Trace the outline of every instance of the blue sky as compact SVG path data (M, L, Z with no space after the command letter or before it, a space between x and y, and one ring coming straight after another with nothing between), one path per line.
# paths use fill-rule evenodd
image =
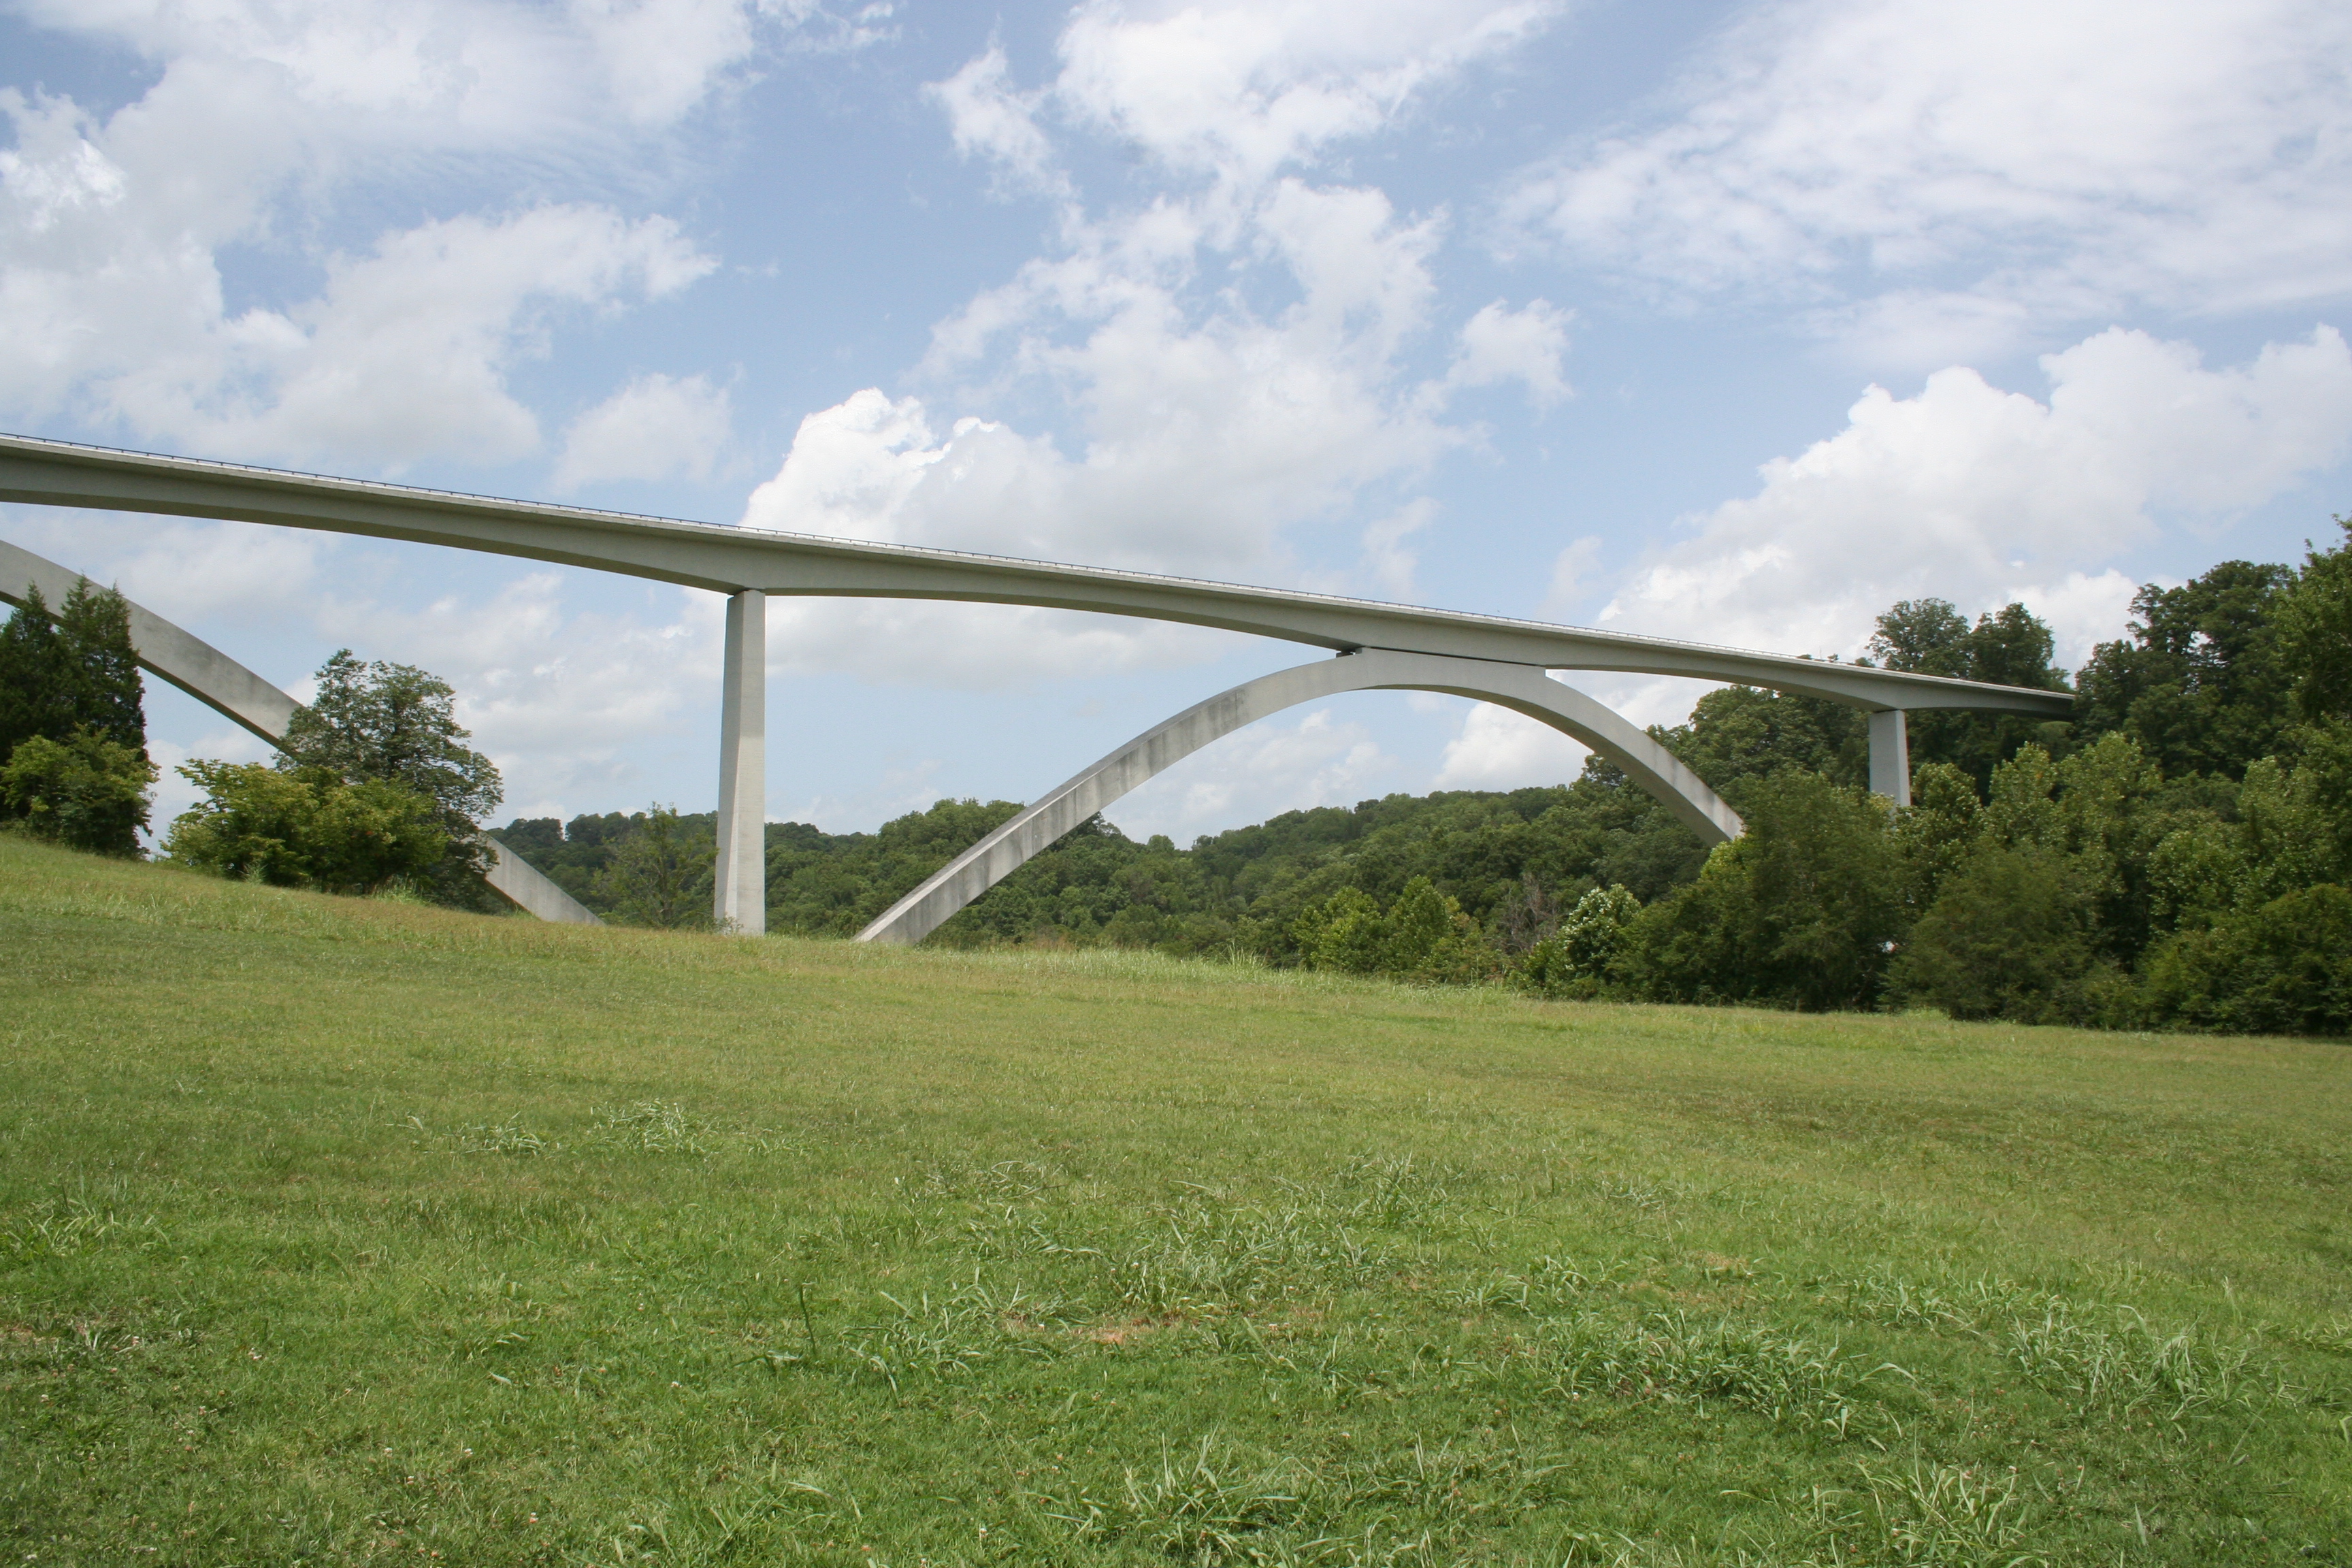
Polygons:
M1853 654L1887 603L1933 593L1973 612L2021 597L2053 623L2070 662L2124 628L2131 590L2235 556L2289 560L2351 505L2352 14L2339 4L1885 0L1661 6L1532 0L977 7L685 0L370 5L349 0L17 0L0 10L0 427L26 433L688 517L1301 586L1800 653ZM712 803L719 603L714 595L501 559L250 527L2 508L0 535L107 580L293 689L337 646L443 673L524 815ZM1305 652L1224 634L998 607L776 600L771 614L770 816L863 828L944 795L1027 799L1167 713ZM1294 807L1433 787L1507 787L1573 776L1577 749L1527 721L1456 700L1362 693L1232 736L1121 805L1121 826L1184 838ZM173 692L149 699L157 757L253 755L257 743ZM1643 722L1679 718L1699 687L1573 677Z

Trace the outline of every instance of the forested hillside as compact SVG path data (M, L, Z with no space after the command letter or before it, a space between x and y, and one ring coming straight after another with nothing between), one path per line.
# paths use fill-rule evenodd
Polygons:
M1504 981L1550 993L1839 1008L1928 1005L1960 1016L2342 1033L2352 1022L2352 555L2341 545L2295 567L2226 562L2182 587L2143 589L2127 636L2102 646L2075 679L2054 666L2049 629L2018 604L1970 623L1942 600L1906 601L1881 616L1871 660L1887 667L2077 692L2072 723L1948 711L1911 716L1915 805L1898 813L1867 793L1864 716L1818 700L1730 687L1703 698L1686 724L1654 733L1742 812L1749 834L1713 852L1598 758L1572 784L1503 793L1449 792L1296 812L1180 847L1091 821L977 901L931 939L947 944L1117 944L1457 982ZM767 828L771 930L845 936L1016 809L1014 802L944 801L865 835L776 823ZM667 925L707 921L711 817L654 813L515 821L499 836L593 907L617 918Z

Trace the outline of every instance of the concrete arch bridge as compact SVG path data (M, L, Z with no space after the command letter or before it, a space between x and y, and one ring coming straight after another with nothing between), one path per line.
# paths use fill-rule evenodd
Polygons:
M914 942L1054 840L1159 772L1232 731L1284 708L1354 689L1425 689L1496 702L1564 731L1609 759L1706 840L1737 837L1741 822L1717 795L1635 725L1546 672L1574 669L1692 677L1821 697L1868 713L1872 789L1907 805L1909 775L1905 713L1912 709L1969 709L2063 719L2073 710L2067 695L1528 621L1132 572L688 522L0 435L0 501L247 521L420 542L619 573L726 595L715 912L721 926L750 934L764 931L765 601L771 595L929 599L1077 610L1211 626L1321 647L1339 654L1246 682L1154 726L1040 799L940 870L860 932L860 940ZM253 686L292 700L174 626L145 618L210 656L178 669L147 666L247 727ZM0 562L0 584L26 581L14 551Z

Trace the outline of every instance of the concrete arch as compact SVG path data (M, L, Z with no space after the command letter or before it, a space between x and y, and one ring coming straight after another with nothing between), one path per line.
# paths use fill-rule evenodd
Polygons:
M1060 837L1139 785L1217 739L1285 709L1351 690L1418 689L1463 696L1505 707L1565 732L1606 757L1709 843L1727 841L1744 831L1740 818L1705 783L1643 731L1597 700L1525 665L1367 648L1360 653L1281 670L1229 689L1171 718L1088 767L992 831L893 905L858 934L858 941L913 944Z
M128 605L131 644L141 668L163 679L274 746L281 744L289 724L302 705L255 672L182 628L132 602ZM602 924L601 920L555 883L487 835L481 840L492 861L484 880L505 899L542 920L566 923ZM78 573L0 540L0 600L21 606L26 587L37 588L50 605L60 604L83 579Z

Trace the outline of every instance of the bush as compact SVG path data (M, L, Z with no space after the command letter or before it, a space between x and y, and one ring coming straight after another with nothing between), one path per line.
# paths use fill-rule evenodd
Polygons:
M1385 912L1363 891L1350 887L1303 910L1293 924L1292 935L1307 966L1354 973L1382 974L1423 984L1463 984L1495 978L1503 963L1475 920L1465 913L1456 900L1438 892L1427 877L1414 877Z
M671 930L702 926L711 920L716 837L684 826L677 810L656 803L618 843L598 887L617 921Z
M2149 1020L2231 1032L2341 1036L2352 1032L2352 891L2335 884L2320 884L2285 894L2251 910L2227 915L2207 930L2182 931L2154 951L2142 995Z
M2038 847L2010 848L1988 845L1947 880L1938 898L1915 927L1890 965L1889 992L1894 1002L1932 1005L1958 1019L2002 1018L2024 1023L2087 1022L2096 1011L2095 977L2101 973L2090 941L2090 902L2075 886L2063 857Z
M1625 945L1642 907L1633 894L1620 884L1587 891L1553 932L1534 945L1524 958L1515 978L1523 988L1547 996L1594 997L1604 989L1610 966Z
M308 886L336 892L373 891L398 878L424 876L442 861L450 847L432 800L399 785L372 779L350 784L324 767L283 772L260 763L237 764L199 760L177 770L205 791L207 799L176 819L165 847L170 859L217 874L283 886Z
M147 826L156 770L142 752L81 727L63 742L36 735L16 745L0 774L0 797L22 817L25 831L82 850L135 858L141 853L137 834Z
M1713 850L1697 880L1643 911L1612 970L1635 992L1661 1001L1755 1002L1815 1010L1868 1007L1877 1000L1888 953L1904 929L1906 874L1884 803L1864 792L1791 768L1740 792L1747 834Z

